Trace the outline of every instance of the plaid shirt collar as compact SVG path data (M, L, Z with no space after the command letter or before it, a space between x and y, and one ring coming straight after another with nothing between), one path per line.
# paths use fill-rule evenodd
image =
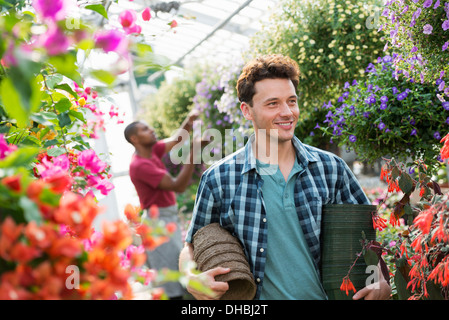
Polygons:
M301 141L295 136L292 141L296 155L297 160L302 170L306 168L310 163L319 161L318 159L306 149L304 147ZM245 147L244 154L243 152L245 163L244 161L241 173L242 175L254 169L259 174L258 168L256 164L256 158L253 151L253 143L255 140L255 134L252 134L249 139Z

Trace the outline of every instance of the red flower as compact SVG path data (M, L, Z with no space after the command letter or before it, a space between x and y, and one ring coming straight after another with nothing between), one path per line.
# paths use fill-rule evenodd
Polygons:
M373 226L374 229L378 229L380 231L387 227L386 222L388 221L377 214L373 214L372 216Z
M20 181L20 177L19 175L15 175L13 176L9 176L2 179L1 182L10 189L17 192L20 192L22 188L21 185Z
M348 294L349 296L349 291L352 290L355 294L356 290L353 284L347 275L343 279L343 281L340 288L341 291L345 291L347 296Z
M449 158L449 134L448 134L443 138L442 138L440 142L443 143L444 141L444 144L440 151L441 156L442 160Z

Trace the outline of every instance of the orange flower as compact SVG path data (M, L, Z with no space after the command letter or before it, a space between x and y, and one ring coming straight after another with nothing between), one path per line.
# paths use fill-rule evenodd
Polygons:
M38 226L35 221L31 221L25 228L25 235L30 242L31 245L36 247L40 249L47 249L56 238L57 234L53 227L48 224L42 225L43 226Z
M22 224L16 225L15 221L8 215L3 222L0 227L0 257L5 258L3 259L9 260L10 251L14 243L19 237L22 233L23 228L24 226Z
M117 250L125 250L132 242L132 235L131 231L126 224L122 221L118 220L113 222L105 221L103 225L103 237L102 242L103 248L113 248Z
M134 206L130 204L126 204L124 212L126 217L130 222L135 223L140 223L140 214L141 210L140 206Z
M60 206L54 213L54 218L57 223L64 224L74 231L79 238L88 238L92 232L92 223L96 216L104 210L96 203L94 197L90 195L86 195L85 197L70 192L66 192L60 201Z
M169 238L165 236L153 236L152 232L152 228L148 226L145 224L140 224L136 229L136 233L140 236L142 240L142 244L146 249L153 250L157 247L161 245L169 240Z
M349 296L349 291L352 290L355 294L356 290L353 284L349 278L348 276L345 276L341 285L340 288L341 291L345 291L347 296L348 294Z
M50 257L54 258L64 256L62 257L67 257L74 258L78 256L82 253L82 244L80 240L75 238L68 237L59 238L55 239L50 247L47 251Z

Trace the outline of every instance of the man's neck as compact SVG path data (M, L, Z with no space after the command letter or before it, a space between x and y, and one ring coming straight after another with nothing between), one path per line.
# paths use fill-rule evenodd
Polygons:
M139 156L139 157L146 158L151 158L152 156L153 145L149 147L147 146L136 146L135 149L135 154Z

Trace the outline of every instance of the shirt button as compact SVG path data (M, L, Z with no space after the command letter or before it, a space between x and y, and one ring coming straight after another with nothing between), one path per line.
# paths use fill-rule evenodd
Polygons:
M258 278L255 280L259 283L262 281L260 280L262 279Z
M263 222L266 222L268 220L265 218L263 218Z
M263 253L264 252L264 248L260 248L260 252Z

